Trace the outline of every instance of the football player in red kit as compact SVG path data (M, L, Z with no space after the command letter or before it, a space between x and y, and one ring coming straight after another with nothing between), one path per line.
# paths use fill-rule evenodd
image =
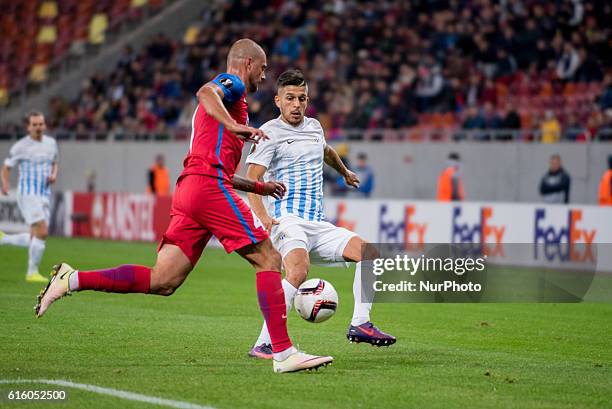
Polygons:
M35 308L37 317L41 317L53 302L72 292L88 290L122 293L141 293L170 295L180 286L199 259L204 248L212 236L216 236L228 253L235 251L255 267L258 301L270 333L274 358L273 366L274 372L291 372L323 366L331 362L333 357L310 355L297 350L292 344L287 332L285 299L281 283L281 257L272 244L265 229L253 215L244 201L234 192L234 188L248 192L279 197L285 194L285 187L281 183L252 181L235 175L245 140L255 143L268 137L260 130L248 126L246 92L256 92L259 83L265 79L266 55L262 48L252 40L242 39L232 45L227 58L227 72L220 74L198 91L198 105L193 116L189 153L184 161L184 169L177 182L172 205L170 224L159 245L157 260L153 268L136 265L124 265L104 270L80 271L63 262L55 267L49 284L42 290Z

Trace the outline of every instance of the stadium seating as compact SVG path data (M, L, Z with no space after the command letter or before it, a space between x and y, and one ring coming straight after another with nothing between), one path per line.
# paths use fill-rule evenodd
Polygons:
M593 136L602 125L599 98L604 90L603 76L612 74L610 43L596 40L612 35L608 24L609 8L597 9L600 0L586 4L580 23L565 27L562 16L572 11L557 3L548 5L547 13L558 16L551 29L544 20L529 20L537 32L533 38L546 40L542 46L523 36L522 30L527 30L523 12L503 2L403 2L373 3L363 9L347 2L341 12L330 4L281 2L228 2L225 7L203 13L203 18L190 22L183 31L180 45L166 39L152 40L143 50L123 56L116 70L106 77L91 79L95 86L83 89L77 101L65 101L80 118L72 122L61 116L51 118L55 127L74 129L79 123L102 130L115 127L122 132L136 130L145 131L153 125L183 133L189 122L192 97L197 88L223 67L223 57L227 44L237 38L249 36L258 40L268 51L272 79L289 66L305 70L314 92L308 114L317 116L329 128L410 128L419 123L411 138L433 132L440 138L448 139L459 129L502 128L509 113L520 116L520 129L537 130L546 113L552 113L563 126L576 121L588 128ZM21 40L25 56L19 56L14 67L2 69L2 63L11 53L10 46L0 42L0 82L4 71L9 77L28 75L32 81L43 78L41 64L48 64L51 56L83 52L85 43L104 44L105 34L123 18L138 16L144 6L163 7L166 2L158 0L68 0L56 2L45 0L33 6L9 8L9 12L24 15L23 9L38 9L33 31ZM253 98L251 122L257 126L275 113L269 103L274 81L268 81ZM92 121L95 113L80 109L84 101L106 99L117 82L121 83L120 94L128 96L128 109L116 110L111 99L101 111L91 108L106 122ZM577 71L563 80L557 72L566 44L582 52ZM420 94L437 76L442 85L430 94ZM479 108L473 125L467 126L466 121L470 105ZM525 10L541 15L543 4L530 1ZM15 36L17 31L6 18L0 21ZM38 45L32 46L27 39L38 35ZM502 48L507 56L490 56ZM390 102L394 97L400 101L394 108ZM60 30L54 36L52 28L55 23ZM506 25L515 28L509 35L505 30ZM135 63L141 74L127 66ZM346 26L344 32L338 29L342 21Z
M69 53L79 55L83 54L87 43L99 45L104 43L106 32L116 27L125 19L136 17L131 12L135 7L140 9L149 3L147 0L136 2L128 0L32 0L0 0L1 13L0 18L0 82L0 106L8 104L10 94L22 89L27 82L36 83L45 82L49 66L59 62ZM164 1L150 2L153 9L165 6Z

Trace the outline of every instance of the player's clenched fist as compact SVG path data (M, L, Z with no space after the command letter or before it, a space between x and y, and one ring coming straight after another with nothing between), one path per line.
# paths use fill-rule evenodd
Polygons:
M272 181L264 183L264 195L269 195L276 199L281 199L285 195L286 191L286 186L281 182L275 182Z
M359 188L360 182L360 181L357 175L353 172L349 170L347 170L346 175L345 173L344 177L346 184L355 188Z
M281 199L285 195L286 191L286 186L281 182L270 181L268 182L257 182L254 188L253 192L260 195L265 196L271 196L276 199Z

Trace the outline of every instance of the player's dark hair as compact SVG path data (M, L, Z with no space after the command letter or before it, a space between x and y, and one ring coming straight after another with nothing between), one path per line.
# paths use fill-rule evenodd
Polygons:
M279 77L277 81L277 91L283 87L288 86L307 86L305 78L303 74L300 70L296 69L291 69L282 73Z
M31 118L37 116L44 116L44 114L42 112L34 110L32 110L28 112L27 113L24 117L24 121L26 126L29 126Z

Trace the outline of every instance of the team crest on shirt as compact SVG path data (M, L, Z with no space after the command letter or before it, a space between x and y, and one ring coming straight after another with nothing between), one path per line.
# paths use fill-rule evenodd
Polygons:
M224 87L229 89L230 88L233 86L233 82L232 81L230 78L224 78L220 80L220 82Z

